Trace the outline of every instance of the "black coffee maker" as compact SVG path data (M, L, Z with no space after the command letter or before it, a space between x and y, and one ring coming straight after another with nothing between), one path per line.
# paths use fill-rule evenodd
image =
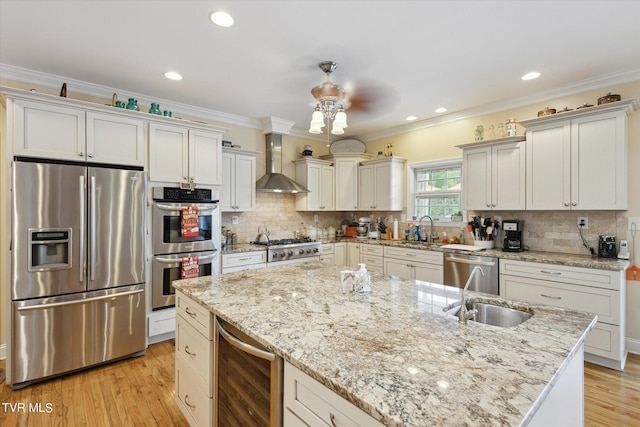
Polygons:
M522 236L523 222L525 221L519 220L504 220L502 223L502 227L505 232L505 237L503 243L503 251L508 252L519 252L524 251L522 240Z
M598 256L606 258L615 258L617 255L616 240L615 236L600 235L599 237Z

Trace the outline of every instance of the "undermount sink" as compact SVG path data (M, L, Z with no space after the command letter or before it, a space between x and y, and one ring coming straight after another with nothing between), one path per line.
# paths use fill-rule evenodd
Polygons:
M489 303L470 300L466 304L468 311L477 310L477 313L469 320L479 323L501 327L514 327L524 322L534 315L525 309L519 309L501 306ZM456 316L460 308L459 304L452 307L446 307L444 310L447 315Z

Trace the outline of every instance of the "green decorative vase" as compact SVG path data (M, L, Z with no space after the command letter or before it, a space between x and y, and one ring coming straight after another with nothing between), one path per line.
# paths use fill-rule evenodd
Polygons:
M162 115L162 113L157 103L151 103L151 108L149 109L149 113L151 114Z
M128 101L128 105L127 103L126 109L131 110L138 111L140 110L137 104L137 100L136 100L133 98L129 98Z

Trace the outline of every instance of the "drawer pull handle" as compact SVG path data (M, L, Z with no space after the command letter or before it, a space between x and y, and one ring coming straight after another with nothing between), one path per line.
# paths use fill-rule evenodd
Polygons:
M410 257L415 257L418 255L416 254L406 253L403 255Z
M558 296L552 296L544 294L540 294L540 296L547 298L558 300L562 299L562 297Z
M335 420L335 415L334 417L333 413L330 413L330 419L332 426L333 427L337 427Z
M247 258L249 257L245 258L239 258L240 261L246 261L251 260L251 258Z
M197 315L198 314L189 310L189 307L186 307L185 310L185 312L193 318L195 318Z
M193 409L196 409L196 405L193 404L189 402L189 397L188 395L189 394L185 395L185 404L189 407Z
M562 274L561 272L557 272L542 270L539 271L544 274L560 275Z
M184 351L191 356L196 356L196 353L191 351L190 350L188 346L189 345L186 345Z

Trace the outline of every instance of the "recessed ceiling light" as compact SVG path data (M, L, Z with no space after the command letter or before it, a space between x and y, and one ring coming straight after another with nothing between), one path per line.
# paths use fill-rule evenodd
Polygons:
M447 111L447 109L443 107L440 107L438 108L433 112L438 113L443 113Z
M173 71L169 71L169 72L164 73L164 76L169 79L172 80L180 80L182 79L182 75L178 73Z
M537 78L540 77L541 73L536 71L532 71L534 72L529 72L522 76L521 79L524 80L532 80Z
M225 12L218 11L220 12L214 12L209 15L210 20L215 24L222 27L229 27L234 25L234 20L232 16Z
M417 119L418 118L414 115L410 115L405 118L405 120L409 121L413 121Z

